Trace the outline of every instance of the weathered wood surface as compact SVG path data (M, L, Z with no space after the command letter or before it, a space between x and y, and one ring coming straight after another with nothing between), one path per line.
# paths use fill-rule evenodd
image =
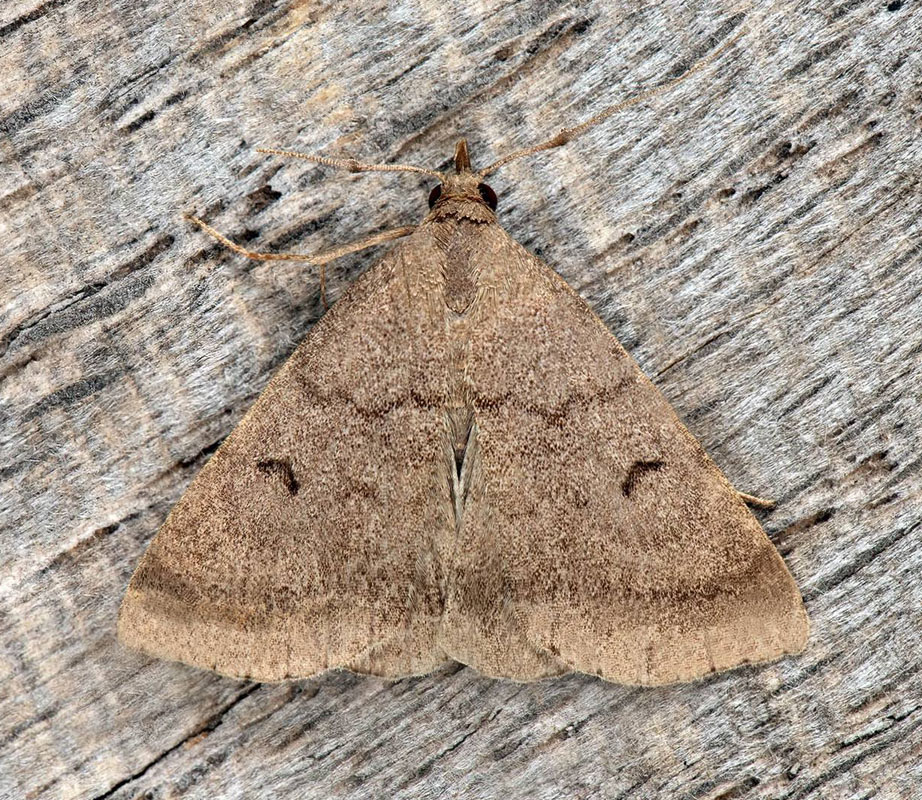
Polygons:
M745 12L749 32L714 64L667 95L623 113L565 149L511 165L494 180L506 229L554 266L596 308L738 487L779 501L762 519L805 594L814 629L803 656L678 687L638 691L578 675L527 686L488 680L463 667L395 684L338 672L287 686L239 683L123 650L113 639L117 606L132 569L166 512L321 312L316 274L302 265L258 265L222 251L179 218L189 210L266 249L321 249L422 217L428 186L413 175L344 175L256 154L252 147L272 145L439 166L464 134L479 164L679 72L738 28L736 5L668 3L646 7L495 0L450 9L442 3L153 3L14 0L0 8L0 229L3 245L0 291L0 797L260 797L797 798L922 797L922 581L922 221L922 14L916 2L760 3ZM338 261L329 272L331 301L377 254Z

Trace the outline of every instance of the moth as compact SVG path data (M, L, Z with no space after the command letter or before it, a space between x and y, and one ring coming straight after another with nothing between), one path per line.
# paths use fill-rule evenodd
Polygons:
M648 92L538 145L515 152L480 171L473 170L465 141L458 144L450 174L402 165L378 165L288 153L355 171L398 169L436 176L424 221L318 257L248 252L197 219L206 231L250 258L301 259L319 264L372 243L401 238L317 323L174 507L138 565L121 606L117 631L122 642L152 655L259 681L301 678L335 667L392 678L423 674L452 659L491 676L526 682L575 670L624 684L655 685L692 680L720 670L795 654L804 648L809 628L800 593L786 566L744 501L598 317L556 273L510 238L497 221L497 197L484 178L509 160L563 144Z

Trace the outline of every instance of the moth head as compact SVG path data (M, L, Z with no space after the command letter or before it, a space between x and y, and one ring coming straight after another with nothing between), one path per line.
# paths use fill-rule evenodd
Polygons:
M472 170L466 139L462 139L457 144L454 158L455 166L454 174L443 174L439 183L430 192L428 201L430 209L435 211L439 208L447 209L451 207L457 212L459 206L472 205L488 208L490 212L495 212L497 205L497 195L491 187L482 181L482 175Z

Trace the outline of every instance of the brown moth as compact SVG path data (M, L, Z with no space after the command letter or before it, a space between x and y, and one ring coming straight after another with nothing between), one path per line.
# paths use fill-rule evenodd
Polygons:
M408 169L440 178L421 225L378 235L370 243L405 236L351 287L310 332L173 509L139 564L121 606L118 631L122 643L156 656L263 682L302 677L335 667L387 677L419 675L453 659L490 676L526 681L576 670L625 684L654 685L689 680L742 664L768 661L804 649L809 627L801 596L785 564L736 491L593 311L556 273L510 238L496 221L496 196L482 178L513 158L565 143L624 104L542 144L507 156L479 173L472 169L464 140L456 148L454 174L301 156L354 169ZM319 257L249 253L200 223L232 248L258 258L299 258L319 264L360 247L347 247Z

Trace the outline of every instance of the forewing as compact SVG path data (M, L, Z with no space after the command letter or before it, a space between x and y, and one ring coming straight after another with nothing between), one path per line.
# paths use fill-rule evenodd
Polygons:
M668 404L591 310L557 275L493 226L479 256L480 304L464 331L470 343L467 373L474 422L464 463L466 503L451 575L441 641L448 654L489 674L527 680L571 668L628 684L659 684L691 679L743 663L764 661L803 649L808 625L797 586L757 521Z
M455 527L445 460L445 333L441 317L431 303L433 276L417 253L428 245L422 232L394 247L384 260L358 280L316 326L267 386L260 398L196 478L155 537L133 577L120 610L119 635L124 642L159 657L175 659L230 675L270 680L304 676L335 665L383 675L419 674L446 660L434 640L442 605L440 555Z

